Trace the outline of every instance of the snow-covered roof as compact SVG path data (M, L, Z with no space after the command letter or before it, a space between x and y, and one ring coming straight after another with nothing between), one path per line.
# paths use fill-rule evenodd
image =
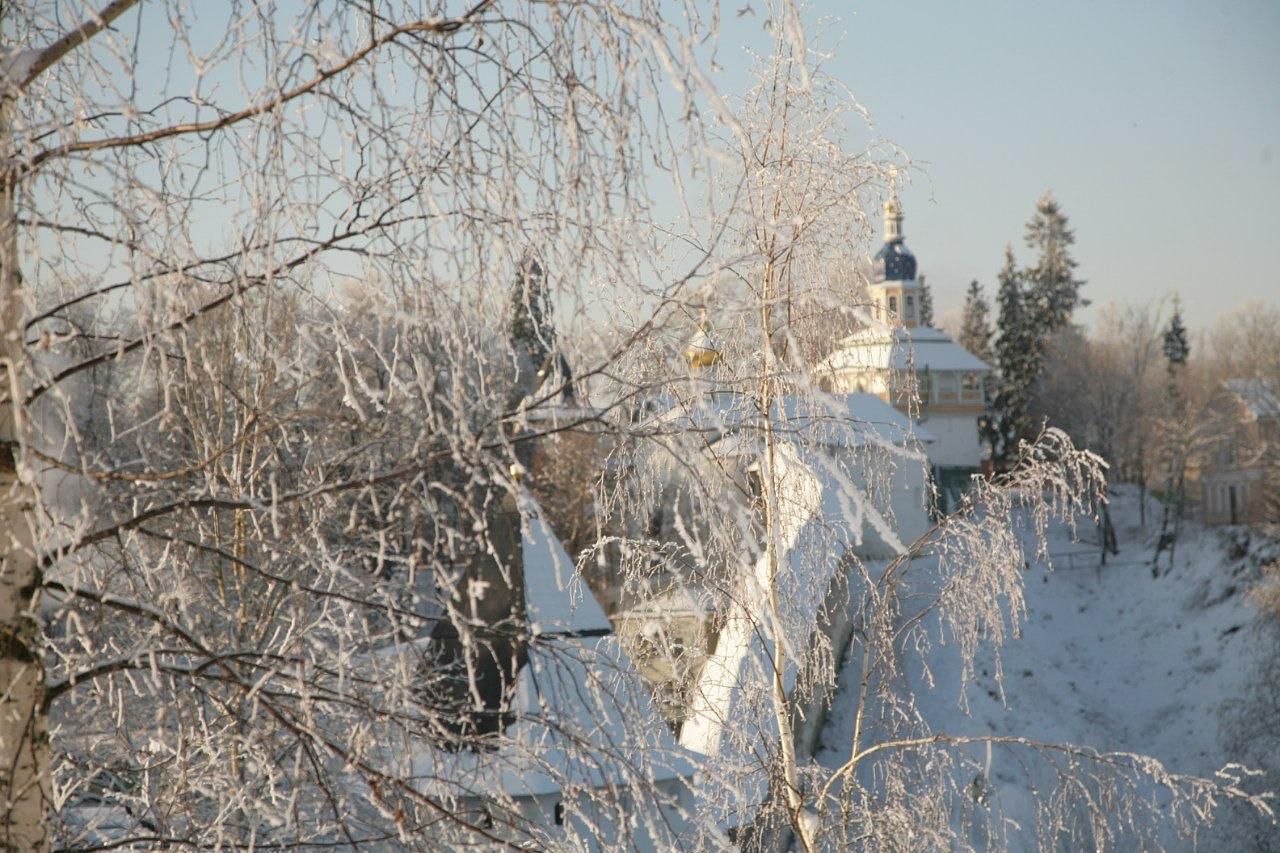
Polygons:
M692 776L696 769L690 753L679 746L658 714L647 688L615 635L570 639L558 637L538 640L529 647L528 660L518 676L513 712L517 715L496 752L481 753L440 749L425 743L417 744L412 756L412 776L427 782L431 794L465 790L477 796L505 795L519 797L555 794L567 786L598 788L627 783L636 778L657 782Z
M559 789L554 775L566 774L576 783L598 786L626 781L620 761L648 768L647 779L662 780L692 773L693 767L661 720L648 689L612 631L610 622L530 494L521 495L520 510L524 522L523 549L526 610L534 638L528 653L528 662L517 677L516 722L507 731L508 738L536 753L542 770L525 771L518 784L530 794Z
M936 437L877 396L869 393L852 393L845 395L784 395L779 398L773 414L773 428L780 432L801 436L816 443L833 447L853 447L884 442L900 445L913 441L932 442ZM725 436L760 429L765 424L751 396L729 392L702 395L676 404L653 419L664 429L703 433L711 443Z
M479 797L501 792L511 796L554 794L567 785L595 787L626 783L638 776L652 782L691 776L695 769L688 752L678 746L658 713L648 689L614 632L602 609L547 522L533 497L526 492L518 497L523 523L522 551L527 614L532 635L525 664L517 675L513 722L495 753L443 750L424 742L416 743L411 753L412 773L435 793L467 791Z
M928 443L935 441L936 437L875 394L859 392L836 395L814 401L790 395L781 399L782 425L829 446L851 446L864 444L877 438L893 444L903 444L913 440Z
M523 415L526 421L532 423L562 425L594 420L600 412L578 400L574 378L568 363L563 354L557 351L550 354L538 371L539 386L525 400L523 404L527 408Z
M693 590L683 585L679 585L639 602L615 615L636 618L668 617L682 615L693 615L701 618L707 616L709 608Z
M558 790L565 781L595 787L626 782L637 774L652 782L690 776L695 769L690 756L679 747L654 706L651 694L616 636L607 636L537 641L529 648L529 660L518 676L515 706L517 720L506 732L512 748L537 756L536 765L525 769L518 780L504 779L504 787L510 794L540 794Z
M1280 417L1280 400L1273 385L1265 379L1256 378L1232 379L1225 382L1226 387L1241 400L1253 419Z
M681 744L698 753L718 757L723 766L752 766L758 754L779 738L775 712L758 686L770 682L775 658L773 636L803 637L812 631L833 578L840 569L842 556L860 541L864 524L869 524L901 551L904 547L891 526L829 460L784 441L774 454L779 472L779 548L784 558L784 570L778 573L781 626L773 623L766 597L771 572L767 556L761 556L747 582L738 608L728 614L714 651L703 668L679 737ZM733 791L720 820L727 826L750 812L766 793L762 784L750 790ZM784 672L785 687L790 692L797 674L793 656Z
M851 369L890 369L904 371L912 368L916 371L933 370L986 372L992 370L988 364L953 341L945 332L929 327L916 328L870 329L853 334L841 341L837 350L824 360L821 369L832 371Z
M527 617L533 634L589 633L610 632L610 624L602 608L582 578L561 542L551 529L533 497L525 491L520 498L519 505L524 526L522 548Z

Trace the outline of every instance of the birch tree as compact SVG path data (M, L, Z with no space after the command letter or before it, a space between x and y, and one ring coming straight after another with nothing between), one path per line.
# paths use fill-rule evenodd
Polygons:
M0 412L0 755L4 845L15 849L139 845L546 843L508 806L485 814L463 808L464 792L444 773L434 786L390 755L389 743L447 743L479 755L477 742L457 739L459 715L475 709L472 686L449 692L486 645L526 649L533 641L504 557L521 523L513 472L536 431L518 425L517 354L506 342L507 296L530 254L555 275L554 301L655 311L652 295L698 274L698 260L662 283L638 272L652 252L649 174L666 175L705 154L704 116L732 128L698 55L717 20L691 5L678 27L649 4L498 4L490 2L151 3L44 0L3 6L2 197L0 201ZM445 622L465 652L455 660L391 665L377 650L427 637ZM495 623L478 624L487 583L467 572L478 560L509 586ZM637 769L627 796L645 798L647 775Z

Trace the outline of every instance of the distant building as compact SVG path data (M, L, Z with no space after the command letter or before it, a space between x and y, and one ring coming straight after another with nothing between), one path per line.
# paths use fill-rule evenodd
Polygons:
M885 204L885 243L873 258L870 293L875 324L842 340L835 351L818 366L816 378L821 386L834 393L864 392L875 395L921 424L925 424L935 440L926 446L942 511L953 508L972 475L980 472L984 456L978 425L987 408L984 389L991 367L936 328L920 325L921 286L915 257L904 244L902 209L895 198Z
M1280 391L1271 383L1256 378L1227 380L1210 399L1206 417L1210 420L1215 440L1200 471L1202 518L1206 524L1251 524L1280 521L1276 491L1280 484Z
M767 422L776 440L806 448L806 453L843 472L845 490L853 489L865 497L865 512L857 515L856 543L850 551L863 559L892 558L929 528L926 456L933 458L927 449L938 440L930 428L925 429L874 394L854 392L812 398L802 394L778 394ZM731 471L746 484L758 473L761 437L765 434L766 420L751 395L725 390L712 390L692 397L654 417L652 428L668 435L686 435L714 455L721 471ZM694 516L689 508L673 505L666 509L688 521ZM674 539L676 533L665 529L671 521L665 519L655 532L662 539ZM688 476L685 465L675 465L666 475L677 479ZM714 380L706 380L709 387L715 388Z

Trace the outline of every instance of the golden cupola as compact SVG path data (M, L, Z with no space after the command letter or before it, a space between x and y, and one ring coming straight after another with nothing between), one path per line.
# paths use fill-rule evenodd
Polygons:
M706 369L722 362L723 354L712 336L710 322L705 307L701 314L696 330L687 345L684 354L690 369Z

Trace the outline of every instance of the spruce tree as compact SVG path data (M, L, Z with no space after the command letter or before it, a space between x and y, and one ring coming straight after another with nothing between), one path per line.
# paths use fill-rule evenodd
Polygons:
M1167 369L1172 377L1176 371L1187 363L1190 347L1185 326L1180 315L1180 305L1175 302L1175 309L1168 326L1163 336L1163 350L1166 360Z
M518 264L516 278L512 288L511 305L510 335L513 346L533 352L540 352L544 357L549 352L550 310L549 298L541 265L533 253L526 253Z
M516 360L515 379L512 392L512 402L517 401L536 389L538 371L546 363L554 345L554 330L551 320L550 296L541 264L533 253L527 251L518 263L510 299L509 341Z
M965 349L989 363L993 363L994 359L991 347L992 338L994 333L990 325L990 307L984 295L982 287L977 280L973 280L968 289L964 306L958 342Z
M1026 226L1026 244L1038 255L1035 264L1026 270L1028 311L1039 328L1042 337L1047 338L1068 324L1076 306L1088 304L1080 298L1079 291L1084 282L1074 276L1076 261L1071 257L1070 250L1074 242L1074 234L1068 224L1068 220L1049 190L1037 202L1035 213Z
M919 325L925 327L932 327L934 322L933 307L931 290L925 279L925 275L920 275L919 278L920 289L919 294L920 306Z
M1005 262L999 274L998 304L999 308L999 333L993 348L999 374L989 417L982 431L991 448L993 461L999 469L1005 467L1013 460L1020 440L1031 437L1030 401L1043 364L1044 341L1037 317L1031 309L1026 288L1019 273L1011 247L1006 247Z
M1181 316L1179 302L1175 299L1173 314L1163 335L1163 351L1166 361L1167 382L1165 399L1166 411L1162 423L1160 447L1166 471L1161 529L1157 542L1152 567L1153 578L1159 574L1159 561L1162 551L1169 551L1168 566L1172 568L1185 498L1185 475L1191 447L1190 438L1191 429L1189 407L1184 389L1186 365L1189 357L1190 347L1186 329Z

